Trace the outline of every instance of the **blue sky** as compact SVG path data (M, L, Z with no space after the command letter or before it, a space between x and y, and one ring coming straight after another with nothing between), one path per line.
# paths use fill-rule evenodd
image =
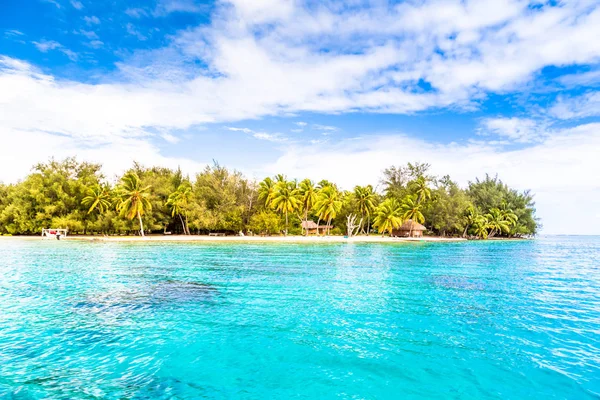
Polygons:
M233 0L212 2L189 0L124 1L56 0L3 0L0 11L0 134L5 145L0 151L0 181L13 182L25 176L33 163L52 157L75 156L104 163L107 176L118 174L136 160L149 165L180 166L192 174L214 159L257 179L280 172L294 178L332 179L346 188L379 180L383 168L412 161L430 162L435 174L449 174L462 185L487 173L497 174L514 188L534 190L545 233L575 233L573 220L586 220L582 233L600 233L600 92L600 6L597 1L443 0L403 1L363 0L338 1L284 0ZM578 204L576 212L564 213L565 205Z

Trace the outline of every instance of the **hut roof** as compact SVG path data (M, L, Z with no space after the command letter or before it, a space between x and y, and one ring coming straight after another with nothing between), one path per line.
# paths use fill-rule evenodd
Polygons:
M311 220L307 220L309 221L302 221L301 224L302 228L307 229L315 229L317 228L317 224L313 221Z
M319 225L313 221L311 220L307 220L309 221L302 221L301 223L301 227L304 229L317 229L318 226L319 228L320 229L332 228L332 225L323 224Z
M416 222L411 219L404 221L404 223L398 228L398 230L403 231L425 231L426 227Z

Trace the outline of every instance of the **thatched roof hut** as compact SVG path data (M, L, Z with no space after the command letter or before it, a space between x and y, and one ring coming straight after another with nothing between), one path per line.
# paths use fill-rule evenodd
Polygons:
M404 222L400 227L392 231L392 236L399 237L422 237L423 233L426 229L426 227L410 219Z
M332 225L322 224L318 225L314 221L310 220L306 221L302 221L301 223L301 227L306 230L307 230L309 234L320 234L324 233L329 229L330 231L333 227Z

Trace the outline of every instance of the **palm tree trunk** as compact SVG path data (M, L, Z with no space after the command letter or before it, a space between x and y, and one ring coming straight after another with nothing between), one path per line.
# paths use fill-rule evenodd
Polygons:
M185 219L185 223L186 227L187 235L191 235L191 233L189 228L188 217L186 212Z
M367 224L367 236L369 236L370 232L370 215L368 215Z
M305 236L308 236L308 225L307 220L308 222L307 216L308 212L308 208L306 208L305 212L305 216L304 220L305 224L304 232Z
M462 236L464 239L466 235L469 227L469 225L467 225L464 230Z
M180 219L181 225L182 223L182 228L184 235L187 235L186 227L181 214L178 214Z
M327 223L327 236L329 236L330 232L330 230L332 218L329 218L328 222Z
M144 231L143 224L140 212L138 210L137 214L140 225L140 232L142 237L144 237L145 236Z
M289 235L288 234L288 213L286 209L285 216L286 223L285 228L285 236Z
M321 218L319 216L317 224L317 235L318 237L320 233L319 228Z

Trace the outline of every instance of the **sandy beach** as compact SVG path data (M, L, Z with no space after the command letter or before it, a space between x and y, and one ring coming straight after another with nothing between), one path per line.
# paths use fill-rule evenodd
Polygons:
M342 236L234 236L223 236L189 235L191 236L179 235L148 235L144 237L136 236L80 236L78 235L60 239L71 241L77 240L82 241L127 242L250 242L289 243L388 243L415 242L462 242L467 240L462 238L450 238L434 237L408 238L384 237L376 235L366 236L358 236L350 238L346 238ZM2 236L0 239L10 240L15 239L42 240L41 236Z

